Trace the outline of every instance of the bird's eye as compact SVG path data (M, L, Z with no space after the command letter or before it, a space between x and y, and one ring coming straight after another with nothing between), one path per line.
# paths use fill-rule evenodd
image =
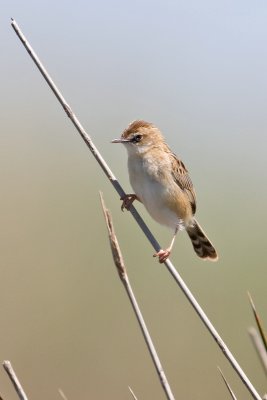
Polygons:
M138 134L137 134L134 136L133 137L131 141L134 143L136 143L140 142L141 138L142 140L142 135Z

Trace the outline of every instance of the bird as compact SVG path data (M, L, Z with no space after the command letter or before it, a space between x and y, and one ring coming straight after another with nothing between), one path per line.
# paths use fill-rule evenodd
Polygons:
M152 218L160 224L168 227L173 230L173 235L169 246L165 250L161 249L152 256L157 257L160 263L164 263L170 255L178 232L185 230L191 240L195 253L202 259L207 259L211 261L218 261L218 255L213 245L204 232L195 217L196 209L196 194L190 176L184 164L171 150L167 144L160 130L152 123L141 120L134 120L123 132L120 138L112 141L112 143L121 143L126 147L128 154L128 168L130 183L135 193L127 194L120 199L123 200L121 207L122 211L125 209L129 210L133 202L137 200L142 203Z

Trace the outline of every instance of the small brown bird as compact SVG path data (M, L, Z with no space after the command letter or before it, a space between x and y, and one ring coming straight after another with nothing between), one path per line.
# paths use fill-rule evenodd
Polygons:
M185 229L190 237L193 247L197 255L203 259L208 259L212 261L217 261L218 256L214 247L203 231L194 217L196 210L196 196L191 179L185 166L182 161L178 159L165 142L164 138L158 128L152 124L141 120L138 120L131 123L123 132L120 139L113 140L112 143L123 143L128 151L128 167L130 182L134 190L135 194L127 194L123 200L122 209L129 209L132 203L136 199L143 203L148 212L154 220L173 229L174 234L169 247L165 250L161 250L153 256L158 257L160 263L164 262L170 255L175 239L177 232Z

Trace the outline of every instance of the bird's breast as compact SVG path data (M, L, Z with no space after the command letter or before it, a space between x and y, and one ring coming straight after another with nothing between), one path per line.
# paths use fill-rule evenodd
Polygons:
M187 205L184 194L177 184L174 181L171 172L171 167L167 162L158 164L156 160L147 158L129 157L128 162L129 177L131 185L135 193L142 202L153 219L154 219L159 223L175 229L179 220L186 220Z

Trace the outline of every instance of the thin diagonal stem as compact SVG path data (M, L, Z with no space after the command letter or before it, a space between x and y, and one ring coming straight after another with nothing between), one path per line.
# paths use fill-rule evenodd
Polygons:
M93 143L90 137L86 132L54 83L37 56L15 21L12 19L11 24L17 35L39 70L57 98L70 119L89 148L106 175L121 198L126 194L112 172ZM254 399L261 400L260 396L226 345L189 289L173 265L170 260L166 260L165 265L181 289L212 336L240 378L251 394ZM160 246L134 207L131 206L130 211L136 221L156 251L160 251Z
M263 344L265 349L265 353L267 354L267 341L263 327L263 325L260 319L259 315L257 311L251 295L248 291L248 295L251 306L254 316L262 341Z
M21 400L28 400L28 399L22 387L10 362L10 361L7 360L3 362L3 366L9 377L20 399Z
M17 35L49 86L62 106L67 115L70 119L95 158L109 180L119 195L120 197L124 197L125 193L122 187L109 167L85 130L57 87L48 73L39 59L37 55L18 26L16 22L12 18L11 24ZM136 221L156 251L160 251L160 246L148 228L139 214L133 205L130 210Z
M237 399L229 384L226 379L221 369L218 366L218 369L220 373L227 388L233 400L237 400Z
M134 399L134 400L138 400L130 386L128 387L131 394Z
M162 366L160 360L145 322L138 304L131 285L124 262L122 254L119 245L115 232L111 216L105 205L102 194L100 192L101 203L105 219L106 224L108 231L109 240L114 262L116 266L118 274L123 284L135 314L144 338L149 351L162 386L168 400L175 400L174 396Z
M256 351L260 360L265 373L267 376L267 355L264 344L263 343L260 335L256 329L257 328L251 327L250 327L248 331Z

